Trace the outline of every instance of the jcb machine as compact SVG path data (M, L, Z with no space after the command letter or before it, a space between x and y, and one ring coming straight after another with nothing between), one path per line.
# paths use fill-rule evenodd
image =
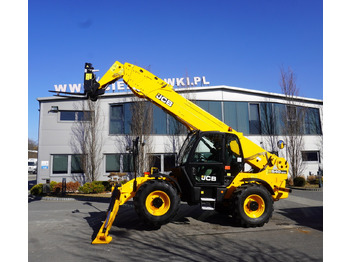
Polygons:
M136 177L122 186L118 185L114 187L106 219L92 244L108 244L112 239L109 232L120 206L132 198L137 213L144 222L157 227L167 223L176 215L181 201L185 201L190 205L199 204L203 210L215 210L232 215L236 222L245 227L252 227L263 226L272 217L274 201L287 198L290 190L285 187L288 174L288 164L286 160L268 152L251 141L238 132L174 91L172 86L143 68L127 63L115 62L97 83L94 69L90 63L85 63L84 88L84 95L95 102L108 85L122 78L136 96L147 99L167 112L187 127L190 131L178 155L177 165L170 174L164 174L157 172L147 173L142 177ZM281 142L280 148L284 147Z

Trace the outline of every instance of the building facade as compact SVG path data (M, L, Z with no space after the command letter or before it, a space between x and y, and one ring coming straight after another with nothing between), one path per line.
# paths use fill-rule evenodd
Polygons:
M38 98L40 115L37 183L41 183L47 179L59 182L65 177L67 182L73 180L86 181L82 165L84 146L91 146L90 142L84 141L87 131L86 126L91 128L91 123L95 124L94 128L96 136L92 144L97 147L96 152L99 164L95 170L95 180L108 180L108 175L112 172L120 172L131 174L134 170L132 156L126 148L132 136L132 124L138 122L132 115L135 98L131 91L119 93L107 93L98 100L92 109L87 100L75 98L52 97ZM279 149L274 145L279 139L286 140L286 122L293 123L301 122L300 128L302 136L301 157L302 168L300 174L306 177L311 174L316 175L318 170L322 169L322 119L323 101L315 99L296 97L291 104L284 95L234 87L224 86L209 86L205 87L180 88L175 90L237 131L241 132L248 138L268 151L289 159L286 149ZM150 116L146 120L150 126L150 134L145 143L147 144L146 158L150 166L156 166L162 171L166 171L175 165L177 153L187 134L187 130L171 116L152 104ZM299 119L300 114L305 117Z

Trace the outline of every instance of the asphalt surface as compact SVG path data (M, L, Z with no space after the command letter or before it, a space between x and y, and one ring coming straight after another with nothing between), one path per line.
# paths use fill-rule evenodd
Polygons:
M93 201L63 200L35 200L29 197L28 210L28 261L178 261L323 261L323 192L313 192L294 190L288 199L276 202L273 216L269 223L260 228L243 228L233 225L231 218L213 211L203 211L197 206L192 206L182 203L178 214L173 221L157 230L150 229L144 226L138 218L134 210L132 200L121 206L110 233L113 239L109 245L90 245L96 235L105 218L108 203Z

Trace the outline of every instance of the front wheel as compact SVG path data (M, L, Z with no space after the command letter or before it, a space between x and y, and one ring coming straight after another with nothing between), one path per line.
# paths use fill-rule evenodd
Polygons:
M140 218L146 223L156 227L168 223L176 214L179 208L180 203L180 199L174 187L169 183L165 181L161 180L150 180L141 186L138 190L134 198L134 203L135 209Z
M233 215L236 221L241 225L247 227L253 227L262 226L267 223L272 215L273 211L273 200L271 195L265 187L261 185L257 184L249 184L238 189L234 196L234 210Z

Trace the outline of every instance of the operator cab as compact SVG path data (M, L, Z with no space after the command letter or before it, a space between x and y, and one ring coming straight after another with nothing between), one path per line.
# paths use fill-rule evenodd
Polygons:
M209 199L222 200L226 187L231 183L234 178L243 168L243 155L239 139L236 135L230 133L214 132L207 131L207 132L196 131L189 134L182 147L179 153L178 162L179 170L182 174L177 176L180 184L185 188L187 192L183 192L187 199L191 199L194 203L198 203L202 198Z

